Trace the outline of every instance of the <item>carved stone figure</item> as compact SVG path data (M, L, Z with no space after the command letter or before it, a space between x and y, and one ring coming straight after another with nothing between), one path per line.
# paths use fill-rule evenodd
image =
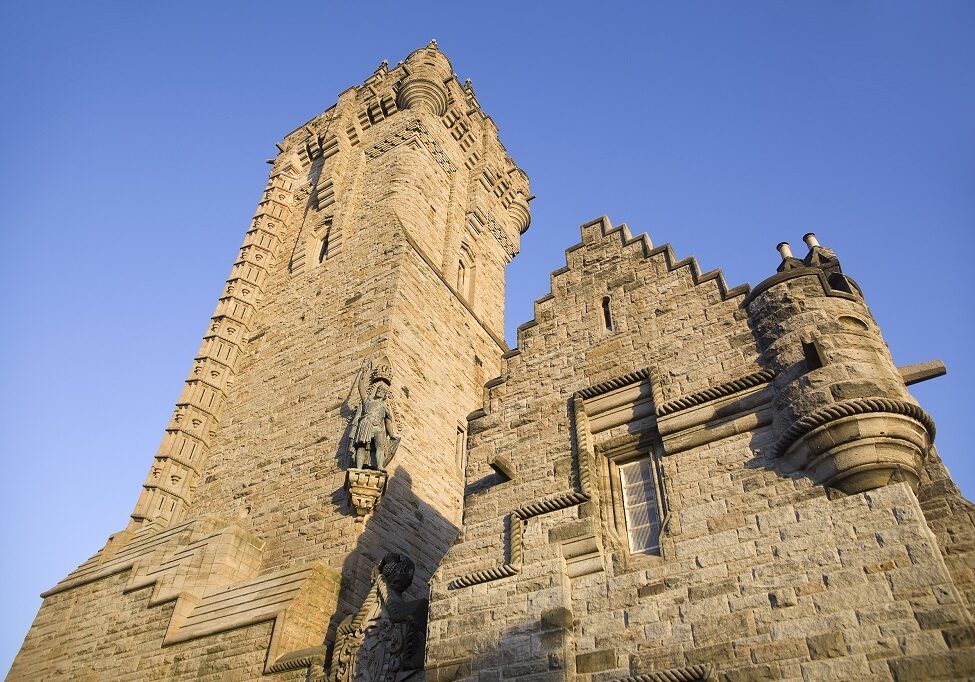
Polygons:
M423 667L428 603L426 599L407 600L402 595L412 582L415 564L408 556L388 552L374 571L372 588L357 612L347 617L338 627L331 664L324 679L330 682L399 682Z
M382 361L374 368L371 358L360 370L356 380L356 384L360 397L360 403L354 416L350 436L350 449L355 469L375 469L383 472L394 455L401 439L399 435L396 419L390 400L391 368L388 362Z

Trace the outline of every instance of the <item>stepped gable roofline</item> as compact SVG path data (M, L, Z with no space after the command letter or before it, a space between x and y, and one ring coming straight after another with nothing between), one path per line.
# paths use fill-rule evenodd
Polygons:
M669 271L673 271L685 266L690 268L694 285L698 286L712 280L716 281L723 300L748 295L751 286L746 283L730 288L720 268L703 273L696 258L692 256L678 260L670 243L654 248L650 239L645 232L633 238L626 223L613 227L609 218L605 215L581 225L580 230L584 235L585 229L599 225L602 239L618 234L624 248L634 245L642 246L644 259L663 254ZM566 249L566 266L552 272L550 276L550 292L535 300L535 317L517 328L518 345L505 354L503 358L509 358L519 354L523 332L538 324L537 320L539 316L538 306L554 298L555 278L569 271L568 258L570 253L586 246L584 240Z

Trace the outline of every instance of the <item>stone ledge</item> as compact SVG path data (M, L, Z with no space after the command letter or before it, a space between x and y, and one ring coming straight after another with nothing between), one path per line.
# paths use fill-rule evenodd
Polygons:
M101 551L43 596L48 597L127 571L131 573L122 590L126 593L152 588L147 607L175 601L173 612L161 644L166 646L264 622L273 622L266 665L270 666L282 651L294 651L320 644L326 635L320 614L334 612L340 583L337 573L319 562L291 567L259 575L264 542L236 525L205 516L166 530L150 527L136 533L112 555L104 558Z

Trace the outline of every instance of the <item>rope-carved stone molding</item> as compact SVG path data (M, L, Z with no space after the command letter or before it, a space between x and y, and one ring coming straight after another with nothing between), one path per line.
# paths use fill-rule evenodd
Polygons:
M710 664L704 664L666 670L652 673L637 675L619 679L613 682L705 682L712 679L714 671L714 666Z
M460 576L449 583L447 588L452 590L492 581L513 576L519 572L523 561L522 536L523 530L521 521L513 511L507 517L509 544L509 561L498 566Z
M775 376L774 372L764 369L704 390L689 394L663 403L659 386L658 373L652 368L645 368L606 381L578 391L575 395L583 399L589 399L643 380L650 380L652 395L655 405L655 415L660 417L740 392L744 390L770 382Z
M932 443L936 433L934 421L924 410L915 404L904 401L878 397L876 398L860 398L845 400L819 409L795 422L786 430L772 448L772 456L782 456L797 441L812 430L830 422L851 416L872 413L890 413L909 417L921 423L929 433Z
M323 665L326 652L326 648L323 645L318 647L313 647L283 656L268 668L268 673L277 673L305 669L318 664L319 666Z
M645 379L651 379L651 369L645 368L600 383L583 389L575 393L574 395L584 400L592 398L622 387L632 384Z
M745 390L771 381L775 375L772 371L764 369L735 380L724 383L717 386L674 399L660 405L656 409L656 416L664 416Z
M588 500L589 496L581 492L574 491L557 495L520 507L507 515L507 524L509 543L509 561L498 566L464 575L455 579L448 584L448 589L456 589L513 576L520 572L523 561L523 527L525 522L531 518L578 505Z
M579 474L576 489L522 506L509 513L506 518L509 553L509 560L491 568L466 574L452 580L448 585L448 589L457 589L513 576L520 572L523 561L523 525L530 518L575 506L589 500L592 490L589 434L583 401L644 380L650 380L652 394L655 404L661 404L658 376L654 367L646 367L577 391L572 398L572 430L575 435L577 459L573 470ZM750 388L769 381L775 376L771 371L762 370L718 386L664 403L656 412L658 416L669 414ZM584 462L579 457L586 457Z
M463 575L451 581L448 585L448 589L457 589L513 576L519 573L523 564L523 540L524 524L531 518L582 504L590 499L591 481L588 435L588 427L580 429L578 421L585 419L582 399L577 393L573 400L573 430L576 435L576 461L573 469L577 476L573 486L574 490L557 494L519 507L509 513L506 520L509 552L508 561L497 566Z

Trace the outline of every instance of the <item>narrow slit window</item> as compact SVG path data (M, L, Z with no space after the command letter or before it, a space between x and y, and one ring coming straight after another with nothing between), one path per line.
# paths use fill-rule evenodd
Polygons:
M330 231L326 231L320 242L320 248L318 258L318 262L322 263L328 254Z
M466 242L461 244L459 253L457 279L457 290L460 295L469 301L473 300L475 283L476 265L476 260L473 252L470 246Z
M321 264L333 255L333 251L340 245L340 233L332 234L332 216L326 216L320 223L319 227L312 233L313 237L312 245L317 246L317 263Z
M466 470L466 455L467 451L466 444L466 431L463 427L459 426L457 428L456 441L456 465L459 472L464 477Z
M806 364L807 372L824 367L827 364L825 354L817 338L813 337L802 341L802 347Z
M605 296L602 300L602 309L605 327L609 331L613 331L613 322L610 307L610 296Z

